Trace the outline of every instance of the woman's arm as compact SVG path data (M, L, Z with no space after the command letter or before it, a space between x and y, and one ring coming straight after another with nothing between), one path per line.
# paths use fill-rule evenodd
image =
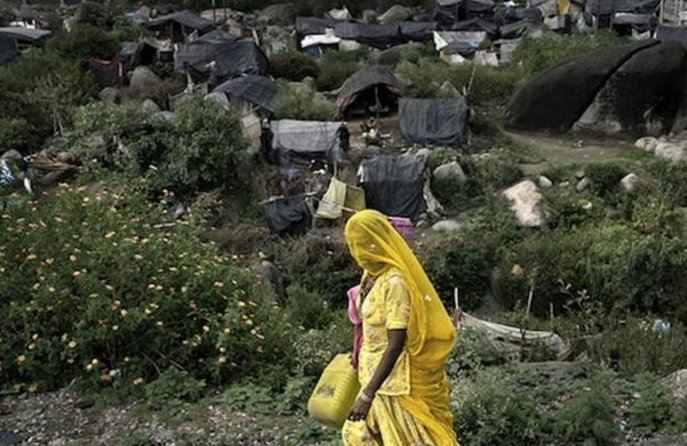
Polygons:
M365 419L369 411L372 400L378 390L393 370L399 357L403 351L405 345L406 333L406 329L394 329L387 330L388 340L388 345L373 376L364 390L363 388L363 396L357 399L350 411L348 419L352 421L357 421Z

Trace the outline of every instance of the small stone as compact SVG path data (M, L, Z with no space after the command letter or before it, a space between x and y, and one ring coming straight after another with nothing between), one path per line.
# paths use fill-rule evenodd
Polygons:
M575 173L575 177L579 180L583 179L586 175L584 171L582 170L580 170Z
M565 188L570 186L571 183L568 181L564 181L559 184L559 187Z
M588 177L585 177L580 180L576 186L576 190L579 192L582 192L590 186L591 182Z
M645 137L637 140L635 144L635 147L642 150L653 153L656 147L659 142L657 138L651 137Z
M511 274L512 276L517 278L522 277L523 273L524 275L524 270L522 266L518 264L514 264L511 270Z
M624 190L629 193L636 191L639 186L640 181L638 176L634 173L630 173L621 180L621 184Z
M540 188L545 189L551 188L553 185L552 181L545 176L540 176L538 179L538 184Z
M438 222L432 226L432 230L437 232L452 233L459 231L461 227L459 223L455 221L451 220L444 220Z

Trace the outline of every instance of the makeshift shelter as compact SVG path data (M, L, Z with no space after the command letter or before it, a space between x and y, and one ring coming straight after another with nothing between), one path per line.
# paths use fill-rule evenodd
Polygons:
M403 137L408 143L446 145L451 146L463 146L467 144L468 136L468 124L470 113L470 106L467 98L463 96L453 99L436 98L432 99L415 99L401 98L399 104L400 126Z
M297 17L296 22L296 32L298 36L302 37L310 35L315 35L326 34L327 29L333 29L341 21L332 19L309 17Z
M4 36L0 35L0 67L9 63L16 59L19 55L16 38L12 37Z
M175 67L176 71L188 72L194 82L214 81L214 86L233 78L243 75L265 75L268 71L268 60L260 48L253 41L235 41L231 40L209 41L198 40L182 46L178 51L175 58Z
M337 98L338 115L351 114L386 113L396 108L398 99L403 88L402 84L391 71L389 67L381 65L371 65L363 68L347 79L339 91Z
M423 42L432 38L433 32L438 29L438 22L414 22L406 21L400 23L400 30L401 36L404 41L408 41Z
M20 48L30 46L41 48L45 46L47 38L52 35L52 31L37 29L32 29L21 27L2 27L0 30L0 36L9 37L14 38Z
M366 24L354 22L340 22L335 27L335 35L341 39L353 41L379 49L384 49L402 43L401 32L398 24L390 24L386 25L378 24Z
M492 38L496 36L499 30L498 25L489 21L480 18L471 19L455 23L450 27L450 31L481 31L486 32L488 36Z
M184 42L193 32L200 36L214 29L214 25L212 21L203 18L188 10L184 10L177 12L161 16L150 20L146 23L146 27L151 30L159 32L170 38L175 42Z
M269 78L264 76L251 75L247 75L227 81L215 88L212 92L224 92L229 98L231 102L240 101L244 101L259 109L263 115L268 115L274 113L279 90L277 84Z
M113 59L108 61L95 58L90 58L89 63L89 71L101 87L112 87L120 85L120 67L121 57L118 53Z
M305 197L302 195L276 198L267 202L265 212L267 223L271 233L283 237L290 236L294 237L306 234L312 226L312 214Z
M483 31L435 31L433 37L436 50L440 52L445 48L451 44L460 43L473 47L478 48L483 41L487 39L487 32Z
M424 186L426 175L428 158L423 155L382 155L362 161L359 172L359 182L365 191L367 208L378 210L388 216L409 218L414 221L418 220L421 214L426 212L428 208L424 193Z
M327 160L327 155L340 141L340 131L345 124L341 122L330 122L287 120L277 120L270 123L272 149L274 159L278 159L281 165L309 166L313 162L320 162L324 165Z
M145 42L123 42L121 45L120 60L123 73L127 73L133 71L138 65L151 65L155 60L157 49Z
M347 214L351 214L366 208L365 199L365 193L363 189L347 184L332 176L328 189L320 201L315 217L322 219L335 220L340 218Z

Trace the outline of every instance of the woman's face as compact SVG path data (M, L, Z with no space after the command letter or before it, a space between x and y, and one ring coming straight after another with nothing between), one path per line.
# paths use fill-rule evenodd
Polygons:
M347 231L347 239L349 250L353 258L358 264L363 269L374 275L381 273L385 269L387 265L382 247L379 246L380 240L376 240L365 228L355 224L351 224Z

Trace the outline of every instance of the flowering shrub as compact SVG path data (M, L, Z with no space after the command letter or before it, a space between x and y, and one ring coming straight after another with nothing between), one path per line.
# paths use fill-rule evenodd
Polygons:
M215 246L200 242L201 216L190 213L171 228L163 229L155 225L165 221L166 208L173 197L168 192L158 205L146 200L149 188L147 179L134 179L123 185L111 179L107 188L99 184L83 187L61 185L50 195L36 202L7 208L0 221L0 383L29 385L30 390L63 385L76 380L82 383L140 387L171 367L186 371L211 385L256 376L270 379L270 374L292 368L291 343L296 333L253 274L234 265L233 260L219 256Z

